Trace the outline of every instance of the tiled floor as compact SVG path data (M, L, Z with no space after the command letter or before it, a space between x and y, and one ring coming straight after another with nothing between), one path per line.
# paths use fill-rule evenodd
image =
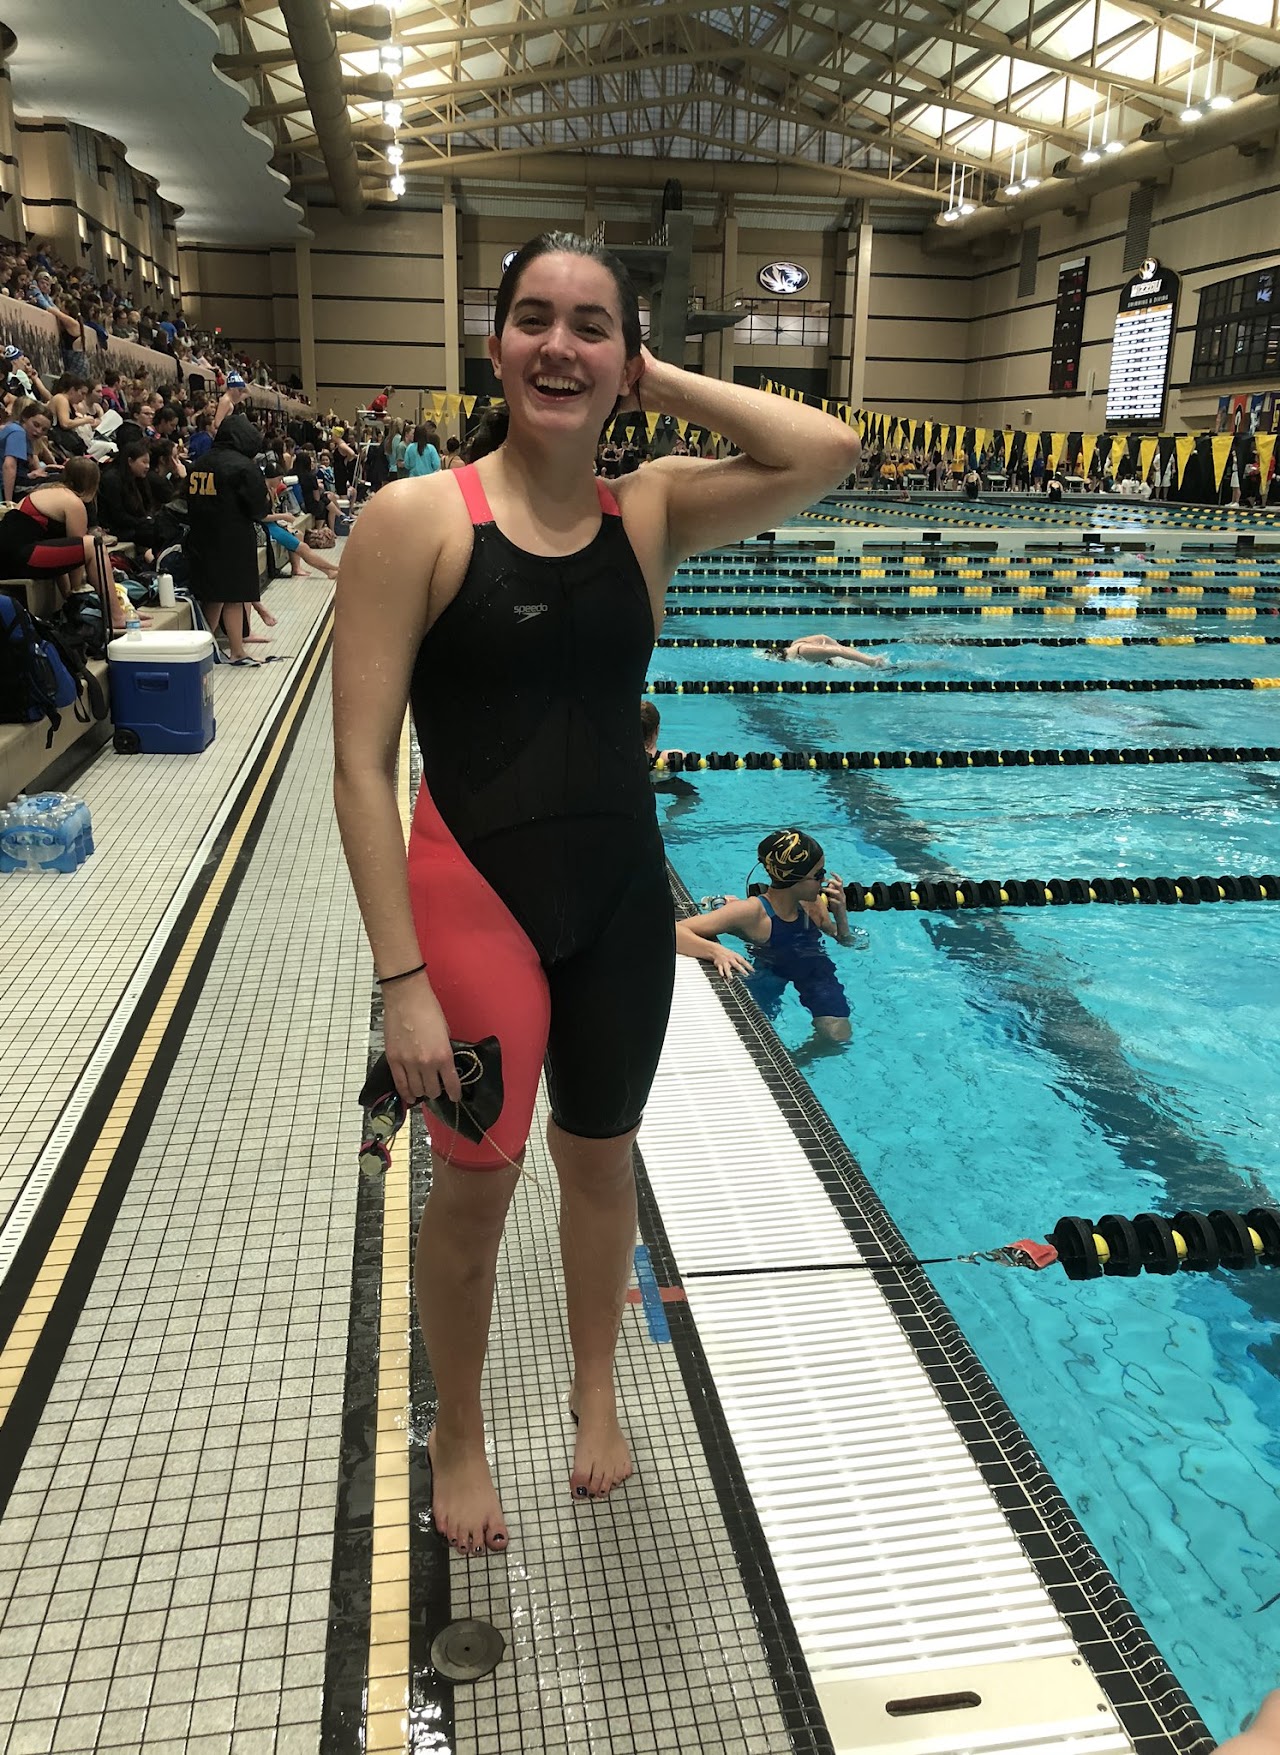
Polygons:
M4 970L5 1026L0 1042L0 1224L9 1214L57 1119L145 958L147 943L160 930L236 790L245 765L262 735L270 708L289 687L295 666L275 663L251 671L218 665L214 674L218 736L201 757L102 755L74 786L91 808L98 853L76 873L54 876L6 875L0 926L0 968ZM266 651L294 655L302 651L332 599L332 589L323 579L277 580L267 599L280 622Z
M555 1173L541 1136L546 1111L541 1107L531 1155L538 1184L525 1180L517 1191L504 1247L489 1365L489 1391L497 1482L512 1529L511 1559L452 1567L453 1613L495 1624L509 1640L508 1659L490 1679L457 1695L458 1748L480 1755L506 1755L511 1749L650 1750L696 1749L783 1755L792 1748L671 1344L653 1341L642 1307L628 1307L619 1354L620 1405L637 1469L631 1480L605 1504L575 1504L568 1487L574 1438L564 1399L572 1376L556 1231Z
M415 1698L430 1694L462 1755L712 1749L766 1755L888 1746L953 1755L936 1721L887 1733L873 1691L906 1666L919 1674L1001 1649L1006 1687L1028 1627L1038 1640L1034 1661L1079 1665L1073 1646L875 1283L852 1272L871 1234L798 1142L806 1122L695 967L682 966L671 1044L645 1131L642 1205L657 1285L626 1313L618 1376L638 1473L607 1505L569 1497L568 1355L555 1228L554 1172L537 1140L504 1247L488 1377L496 1474L514 1536L508 1557L464 1565L426 1535L420 1452L431 1408L419 1357L411 1407L377 1409L379 1466L402 1434L413 1503L412 1557L444 1615L488 1620L508 1639L504 1663L476 1686L446 1689L429 1670L414 1627ZM369 1052L371 968L332 818L327 674L305 707L260 833L251 841L168 1079L150 1117L95 1276L71 1264L82 1301L0 1524L0 1755L50 1751L247 1752L447 1747L394 1711L400 1682L365 1652L380 1724L333 1731L333 1638L378 1641L354 1570L335 1572L335 1517L351 1552L372 1544L373 1500L345 1492L343 1470L368 1439L370 1390L346 1372L370 1238L358 1232L358 1090ZM7 891L3 981L6 1093L4 1204L11 1202L120 1009L132 1004L146 945L170 923L299 668L219 673L220 739L199 762L103 757L78 788L93 806L100 852L77 878L23 880ZM846 1346L893 1352L875 1417L920 1422L911 1449L933 1515L968 1505L983 1528L980 1554L956 1537L933 1581L884 1594L869 1579L892 1544L879 1522L875 1441L858 1448L858 1409L832 1376L787 1367L849 1332ZM1040 1669L1041 1699L994 1715L981 1747L1132 1749L1086 1671L1066 1689ZM903 1619L957 1577L981 1608L982 1626L929 1652ZM814 1492L798 1495L779 1442L801 1430L842 1499L840 1541L821 1531ZM327 587L277 586L278 649L300 653L328 599ZM406 1258L377 1258L369 1347L408 1344L387 1329L386 1289L404 1281ZM834 1268L818 1287L792 1287L779 1205L809 1264ZM1197 1749L1193 1730L1142 1751ZM408 1177L405 1135L390 1176ZM752 1274L780 1276L753 1297Z
M322 692L309 713L283 789L254 855L253 881L241 890L80 1320L0 1528L0 1722L9 1733L6 1755L43 1749L315 1750L324 1669L350 1278L359 1114L349 1099L365 1063L370 966L338 846L328 787L328 699Z

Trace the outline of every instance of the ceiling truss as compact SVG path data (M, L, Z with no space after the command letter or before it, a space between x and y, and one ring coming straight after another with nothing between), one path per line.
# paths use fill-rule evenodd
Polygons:
M1280 59L1280 0L1224 0L1218 7L1181 0L754 0L623 0L401 0L394 7L394 41L404 65L394 73L403 122L393 137L380 105L359 87L379 70L379 49L334 5L332 15L361 173L375 191L391 173L387 149L397 139L404 178L439 179L482 160L493 167L548 154L715 159L729 163L814 166L851 175L866 194L937 203L963 176L979 201L996 190L1017 163L1040 176L1099 137L1127 139L1209 95L1244 96ZM277 140L277 165L301 185L324 182L323 161L279 7L268 0L196 0L224 30L220 68L246 87L251 121Z

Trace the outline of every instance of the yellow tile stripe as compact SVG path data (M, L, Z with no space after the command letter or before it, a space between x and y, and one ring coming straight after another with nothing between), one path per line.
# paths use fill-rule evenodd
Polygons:
M369 1755L405 1755L409 1741L409 1458L408 1451L411 1290L409 1180L407 1150L393 1158L384 1180L382 1263L377 1386L370 1637L365 1748ZM399 751L397 793L402 826L407 841L410 819L410 731L406 715Z
M332 609L328 619L238 819L145 1030L136 1055L123 1080L37 1276L0 1355L0 1425L6 1419L84 1232L199 952L204 945L258 809L282 761L284 749L316 671L325 656L332 627Z

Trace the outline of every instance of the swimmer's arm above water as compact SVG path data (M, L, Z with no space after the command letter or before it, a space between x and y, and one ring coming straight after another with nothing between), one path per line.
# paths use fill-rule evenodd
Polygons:
M758 926L761 911L758 903L753 900L742 901L735 898L709 913L676 921L676 950L680 954L712 963L726 980L751 973L753 966L747 957L717 942L717 933L728 932L749 940L748 926Z
M821 897L815 904L802 904L813 921L823 933L834 938L844 946L855 942L849 923L845 889L838 875L832 874L828 878Z
M645 349L633 400L647 412L657 411L693 421L732 440L742 454L732 458L702 461L679 456L660 459L620 484L620 497L654 497L656 514L665 518L667 564L672 567L692 554L741 538L793 515L835 487L856 469L860 448L857 436L842 422L806 405L690 372L654 357Z

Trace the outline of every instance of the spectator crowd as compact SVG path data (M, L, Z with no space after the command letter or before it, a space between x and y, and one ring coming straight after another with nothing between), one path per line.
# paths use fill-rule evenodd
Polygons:
M242 377L247 385L302 399L302 384L296 373L283 383L265 361L229 347L220 337L191 329L178 306L137 306L129 292L96 277L90 269L69 264L56 255L47 242L37 242L27 251L12 243L0 243L0 289L13 299L50 313L58 324L60 347L66 369L86 369L91 346L86 339L91 334L105 350L113 340L135 343L172 358L174 379L208 381L221 390L233 372Z

